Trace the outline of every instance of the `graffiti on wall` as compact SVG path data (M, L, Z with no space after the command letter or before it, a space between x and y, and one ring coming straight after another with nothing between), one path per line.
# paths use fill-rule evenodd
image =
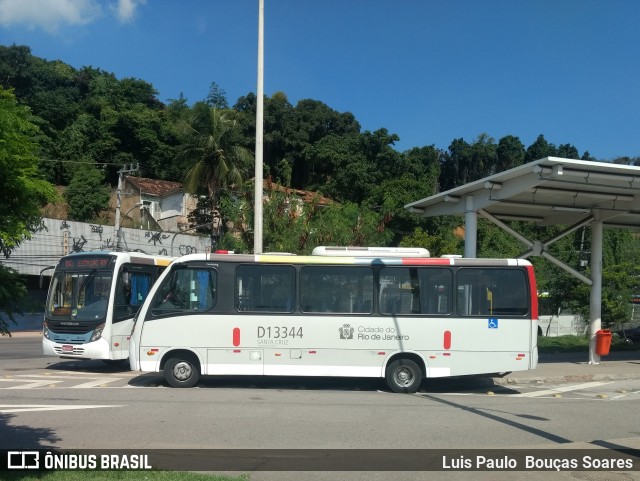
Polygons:
M161 232L154 232L148 231L144 234L146 238L150 238L147 243L153 242L154 246L158 244L162 244L162 240L165 240L172 236L164 234Z
M197 248L187 245L180 245L179 248L180 255L184 255L193 254L197 253Z
M72 248L72 252L83 252L83 248L86 243L87 243L87 240L82 234L79 239L72 238L73 242Z
M93 233L97 233L99 236L100 240L102 240L103 226L99 225L90 225L92 234Z

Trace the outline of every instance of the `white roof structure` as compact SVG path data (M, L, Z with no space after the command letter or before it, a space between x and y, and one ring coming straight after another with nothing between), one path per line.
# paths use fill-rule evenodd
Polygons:
M604 224L619 227L626 227L640 230L640 167L548 157L467 184L436 195L407 204L406 208L425 217L441 215L462 215L466 212L465 198L473 196L473 210L483 210L501 220L518 220L534 222L540 225L570 225L581 219L585 219L597 209Z
M595 353L595 334L601 327L602 245L602 235L604 226L640 230L640 167L552 157L547 157L408 204L404 208L427 218L442 215L461 215L465 217L465 257L476 257L477 215L482 216L517 238L528 248L520 257L542 256L591 286L590 319L590 364L598 364L600 359ZM566 235L586 225L591 227L591 279L546 252L546 247ZM544 241L527 239L502 221L510 220L529 221L543 226L562 225L567 228L553 238Z

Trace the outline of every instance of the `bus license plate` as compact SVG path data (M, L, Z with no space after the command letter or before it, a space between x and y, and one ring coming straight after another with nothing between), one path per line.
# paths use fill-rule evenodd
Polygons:
M73 352L73 346L71 345L63 345L62 347L62 351L65 352Z

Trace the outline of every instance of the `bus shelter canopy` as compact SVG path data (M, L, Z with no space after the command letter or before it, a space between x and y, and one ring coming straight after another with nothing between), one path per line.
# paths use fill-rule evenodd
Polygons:
M556 225L571 225L582 219L586 219L597 210L601 221L606 225L640 230L640 167L551 157L547 157L405 205L410 211L426 217L445 215L464 215L468 208L466 198L473 196L473 210L478 211L482 210L501 220L516 220L533 222L543 226Z

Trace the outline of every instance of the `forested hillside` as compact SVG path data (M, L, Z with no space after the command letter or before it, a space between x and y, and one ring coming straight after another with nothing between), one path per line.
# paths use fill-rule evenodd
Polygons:
M37 169L41 178L54 185L71 186L78 183L94 185L97 197L104 184L116 185L118 172L125 164L138 164L140 176L182 182L187 190L201 197L201 209L191 220L203 230L210 231L212 212L221 218L223 229L210 233L219 246L246 252L252 251L253 158L255 139L256 96L252 91L234 101L214 81L207 99L175 99L163 104L152 84L142 79L122 78L93 66L77 69L60 61L48 61L32 55L29 46L0 46L0 88L14 94L17 105L29 108L37 147ZM425 144L400 153L393 147L399 136L387 130L363 131L354 113L336 111L320 100L306 99L292 105L283 91L264 98L264 178L278 185L320 193L336 202L322 208L312 201L300 210L292 208L286 192L274 190L264 212L264 250L308 253L315 245L423 245L435 255L462 252L461 218L420 219L404 210L404 204L549 155L594 161L584 146L552 145L541 133L532 145L525 146L515 133L496 140L480 131L476 139L453 138L447 150L438 149L425 138ZM607 230L605 248L605 298L603 303L605 323L627 316L627 297L635 288L640 249L629 232ZM551 308L588 309L588 288L539 259L535 260L541 289L549 292ZM479 256L516 256L525 248L498 228L479 220ZM577 267L589 252L588 233L581 230L554 245L554 255ZM535 227L524 225L518 228L533 238L551 238L557 230L553 228L533 233ZM640 165L640 157L615 158L616 163Z

